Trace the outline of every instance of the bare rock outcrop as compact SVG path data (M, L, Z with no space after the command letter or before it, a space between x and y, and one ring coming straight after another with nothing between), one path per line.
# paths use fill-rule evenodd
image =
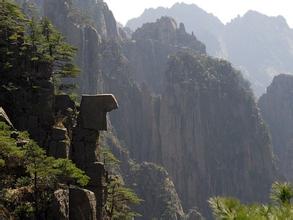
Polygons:
M69 190L67 189L59 189L54 192L54 195L51 207L49 213L51 219L69 220Z
M70 187L69 192L69 197L70 202L69 211L70 220L97 220L96 205L96 198L94 193L88 190L76 187Z
M131 41L126 41L123 47L123 52L129 61L133 76L136 81L141 84L144 83L150 88L153 93L161 93L162 91L163 78L167 65L168 56L180 51L188 51L196 53L205 54L205 45L203 44L193 35L186 33L184 24L180 23L179 27L174 19L167 17L163 17L154 22L145 24L133 33Z
M169 67L166 73L166 88L162 96L160 111L160 128L162 163L171 176L185 208L191 208L195 205L199 207L202 213L207 213L207 199L212 196L223 195L237 197L246 202L265 201L275 174L270 138L258 111L250 89L239 73L233 69L227 61L217 60L204 56L198 56L185 53L180 53L169 60Z
M131 157L139 162L148 161L160 164L166 169L170 177L154 170L148 172L153 179L158 172L158 182L164 184L165 179L171 179L167 188L163 190L174 203L178 214L182 209L187 210L197 206L205 216L209 213L206 200L210 197L218 195L235 196L246 202L265 200L275 173L269 137L248 86L234 69L226 62L210 58L205 55L204 47L194 36L186 34L182 24L178 28L170 18L164 18L156 23L147 25L134 34L133 41L128 41L123 44L119 41L103 39L103 35L95 25L85 25L76 22L65 16L65 23L60 18L57 22L61 22L59 26L71 42L78 46L79 51L78 62L83 71L81 82L82 91L91 94L95 94L100 91L113 93L118 99L120 103L120 110L111 115L111 122L117 134L118 138L124 141ZM95 165L98 133L95 129L84 128L78 120L80 130L77 132L76 141L81 144L73 154L84 152L82 157L77 157L76 162L91 174L99 164ZM154 203L148 202L144 210L156 209ZM149 193L159 194L156 188L149 188ZM63 15L68 14L67 5L65 4ZM50 9L50 16L54 18L54 10ZM168 55L177 54L172 56L168 65ZM84 139L89 147L83 148ZM54 0L57 5L63 2ZM168 205L161 209L168 210ZM91 165L86 164L87 158ZM152 93L160 94L155 97ZM138 192L144 188L137 188ZM175 188L171 187L173 181ZM144 196L149 201L148 195ZM57 10L63 10L61 6ZM147 36L146 40L141 36ZM145 186L142 182L139 186Z
M274 152L277 158L276 159L278 165L282 173L288 180L293 181L293 163L292 159L293 153L293 103L292 99L293 91L293 76L284 74L282 74L275 77L271 85L267 88L267 92L259 100L259 107L261 111L263 117L266 122L271 133L272 140Z

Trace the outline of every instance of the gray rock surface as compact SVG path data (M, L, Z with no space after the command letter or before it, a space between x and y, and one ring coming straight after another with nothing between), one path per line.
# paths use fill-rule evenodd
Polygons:
M106 114L111 111L118 108L118 104L115 97L111 94L104 94L100 95L84 95L83 94L80 108L81 110L81 125L83 128L90 129L98 131L105 130L107 130L107 119Z
M180 23L179 26L174 19L167 17L162 17L154 22L145 24L134 32L132 36L132 40L126 42L123 47L123 52L129 61L131 69L133 73L133 77L139 84L145 83L150 89L152 93L160 94L162 91L162 87L164 79L164 73L167 67L168 56L172 55L179 51L189 51L194 53L205 54L205 46L193 35L186 33L184 24Z
M65 220L69 220L69 190L64 189L60 189L56 191L55 190L53 200L50 212L49 213L51 219Z
M249 11L242 16L237 17L225 25L216 17L212 14L208 13L194 4L177 3L170 8L164 8L160 7L155 9L147 9L140 17L132 19L126 25L134 31L145 23L152 22L163 16L169 16L173 18L177 21L185 24L187 32L193 33L206 45L208 54L214 56L224 58L232 62L234 66L242 71L246 79L251 82L253 90L258 97L264 93L267 86L269 86L274 76L281 72L282 73L293 74L292 55L293 30L288 25L284 17L280 16L273 17L265 15L255 11Z
M96 220L96 201L95 194L91 191L76 187L70 187L69 190L69 199L70 203L69 210L69 216L70 220Z
M275 77L271 85L267 88L267 92L260 99L258 104L261 111L263 117L266 122L271 133L272 140L275 156L276 154L276 161L282 173L289 181L293 181L293 163L292 159L293 155L293 102L292 98L293 92L293 76L289 75L282 74Z

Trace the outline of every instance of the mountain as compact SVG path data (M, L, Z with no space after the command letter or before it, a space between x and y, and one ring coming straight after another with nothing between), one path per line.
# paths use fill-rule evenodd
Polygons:
M205 54L206 52L205 45L198 40L196 36L188 34L185 29L185 25L180 22L179 27L176 21L168 17L163 17L152 23L144 24L142 28L137 29L132 35L131 41L126 41L123 47L123 51L130 63L131 69L133 73L133 77L139 84L145 83L153 93L161 94L162 86L164 79L164 72L166 72L168 56L179 51L190 51L194 53Z
M257 95L259 95L264 92L266 87L270 84L274 76L281 72L286 73L293 73L293 66L291 61L293 57L293 30L290 29L284 18L280 16L276 17L269 17L254 11L249 11L242 17L236 18L226 25L224 34L222 35L223 43L223 50L227 52L227 59L244 71L246 77L250 80Z
M121 175L126 183L145 201L136 209L143 215L137 219L168 219L172 220L201 218L198 212L211 219L211 213L207 201L210 197L219 195L236 196L245 202L265 201L272 182L277 178L270 139L248 84L231 64L224 60L213 58L206 54L205 46L196 35L187 33L185 26L168 17L163 17L136 30L130 38L117 24L110 10L103 1L85 0L65 1L55 0L45 0L39 7L41 12L48 16L59 29L78 50L76 60L82 72L80 77L74 81L79 85L81 94L113 93L119 102L119 110L113 112L107 120L111 129L111 136L107 138L107 145L121 161L121 168L116 175ZM96 157L96 152L98 144L96 135L90 135L92 131L76 130L77 142L85 141L84 148L75 149L74 160L83 162ZM86 164L81 163L89 171L93 171Z
M293 141L293 104L292 100L293 88L293 76L284 74L282 74L275 77L272 83L268 88L266 93L261 97L258 104L264 119L267 124L272 136L272 141L277 162L283 174L288 180L292 181L293 177L292 172L293 166L292 161L293 151L292 153Z
M166 8L160 7L156 9L146 9L142 15L138 18L132 19L127 22L126 27L128 27L134 31L141 26L146 23L150 22L154 22L162 16L166 16L174 18L178 23L182 23L185 25L187 32L192 33L196 36L207 46L207 50L209 54L216 54L220 49L220 43L216 37L223 31L224 25L218 18L213 15L206 12L204 10L193 4L192 5L188 5L184 3L177 3L170 8Z
M210 57L206 54L200 42L191 34L187 35L183 24L178 26L173 18L163 17L153 22L145 24L134 32L131 39L125 43L123 51L129 62L133 77L146 94L155 94L146 96L148 101L140 101L133 99L132 109L142 105L142 111L131 115L137 120L131 121L112 121L119 138L124 140L130 151L130 155L139 161L150 161L163 166L171 176L182 203L184 209L191 209L196 206L205 216L209 216L208 204L204 201L214 195L221 195L238 196L244 201L248 202L265 200L264 195L269 192L270 184L276 176L275 167L273 163L272 147L269 136L259 112L248 84L234 68L228 62ZM178 33L188 37L178 40ZM196 46L196 47L189 46L190 38ZM236 183L240 180L241 186ZM261 189L257 185L262 185Z
M172 17L178 22L183 22L186 26L188 33L194 32L198 39L206 44L208 54L218 57L222 57L232 62L234 66L242 71L244 75L251 83L256 96L258 97L265 92L265 88L269 85L274 76L280 72L289 73L293 72L292 60L293 56L293 32L286 22L284 18L280 16L276 17L270 17L254 11L248 11L245 15L237 17L224 26L214 15L206 13L205 11L192 4L190 5L182 3L176 4L170 8L166 8L148 9L139 17L129 21L126 26L135 30L137 27L141 27L144 23L151 22L162 16L168 16Z

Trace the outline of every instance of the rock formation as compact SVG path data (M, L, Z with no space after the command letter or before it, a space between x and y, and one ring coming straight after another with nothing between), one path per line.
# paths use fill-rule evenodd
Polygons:
M201 42L205 43L209 55L224 58L233 63L236 67L242 71L244 75L251 83L256 96L262 95L274 76L280 72L293 73L292 58L292 50L293 33L286 21L282 16L270 17L255 11L249 11L242 16L237 17L225 25L216 17L212 14L209 14L194 4L183 4L176 4L170 8L147 9L140 17L130 20L127 25L134 31L145 23L152 22L163 16L169 16L173 18L177 21L185 24L187 32L195 34Z
M131 185L136 191L141 198L144 198L144 204L138 208L138 212L144 214L140 219L146 219L144 220L156 218L162 219L185 220L183 219L192 220L202 219L202 216L195 210L190 211L190 214L185 214L173 182L165 169L155 164L145 162L139 165L135 165L131 167L131 172L132 174L128 180L131 183L135 183L135 185ZM194 215L191 218L191 213Z
M147 202L138 209L147 217L161 218L169 209L169 203L165 199L172 201L171 207L174 211L168 214L168 219L178 219L195 206L207 217L210 213L206 202L209 197L218 195L235 196L246 202L266 200L263 195L267 195L275 175L270 140L248 85L234 69L227 62L210 58L205 53L205 47L191 34L187 34L182 23L178 28L173 19L163 18L155 23L146 25L134 33L131 40L111 38L112 34L102 33L109 28L99 29L95 18L93 24L80 22L70 17L71 6L64 1L50 0L44 11L79 50L77 62L84 72L79 80L82 92L93 95L100 91L106 93L113 93L119 101L119 111L111 113L110 120L115 138L124 143L125 151L129 151L130 158L119 152L117 142L111 145L118 157L126 164L134 159L139 163L140 169L123 173L126 182L131 185L137 182L136 190ZM82 112L77 122L77 128L71 135L69 129L67 136L73 136L73 159L91 175L102 174L103 170L99 168L99 172L92 173L101 164L96 162L96 147L99 128L90 129L84 126ZM82 137L86 138L89 151L83 157L79 157L82 147L76 147L76 143L82 143ZM156 187L150 187L144 192L145 183L144 174L150 176L150 182ZM102 7L99 0L96 6L104 8L102 14L109 14L106 7ZM158 170L156 165L145 163L152 162L164 167ZM189 216L197 216L196 211L191 211ZM156 195L153 203L148 195ZM96 4L89 0L81 4ZM150 216L150 210L155 210L155 216ZM113 31L117 30L117 26L113 25ZM158 208L156 203L163 203ZM74 121L63 127L70 126ZM70 114L67 110L64 114ZM84 164L88 160L90 164Z
M293 150L293 104L292 100L293 88L293 76L289 75L282 74L275 77L271 85L267 88L267 92L260 98L259 103L259 107L261 111L263 117L266 122L271 133L272 141L277 163L282 173L288 180L293 181L293 174L292 176L293 169L293 164L292 160Z
M102 219L102 208L106 199L104 193L104 183L105 185L104 178L106 178L106 172L103 163L99 163L99 131L103 130L107 130L107 125L106 114L114 109L118 108L118 105L114 96L112 95L99 95L95 96L83 96L81 103L80 109L81 109L79 116L77 125L74 129L73 133L72 148L71 155L73 160L77 165L79 167L86 172L87 175L91 178L90 182L87 187L95 193L96 203L96 213L97 219Z
M247 83L242 79L238 72L233 69L230 64L225 61L212 59L204 56L194 56L183 53L172 57L169 62L169 68L166 73L166 89L162 95L160 111L160 130L162 163L172 177L184 207L190 208L194 205L198 206L201 211L206 210L204 202L211 196L220 195L236 196L246 202L265 200L266 195L275 176L270 140L268 133L260 116L252 95Z
M134 31L141 27L144 23L154 22L163 16L173 17L178 23L183 23L186 27L187 32L191 34L192 33L197 36L199 40L205 44L207 48L207 52L212 55L216 55L219 53L221 45L219 39L216 37L223 31L224 25L217 17L212 14L208 13L194 4L176 3L172 7L168 8L160 7L155 9L151 8L150 9L146 9L140 17L131 19L127 22L126 27L127 27Z
M162 17L162 18L153 23L147 23L133 33L131 41L126 42L123 48L124 53L129 61L133 73L133 77L139 84L145 83L153 93L161 94L163 79L164 73L167 67L168 56L180 51L190 51L196 53L205 54L205 46L194 36L186 33L184 24L180 23L179 27L174 19L167 17Z

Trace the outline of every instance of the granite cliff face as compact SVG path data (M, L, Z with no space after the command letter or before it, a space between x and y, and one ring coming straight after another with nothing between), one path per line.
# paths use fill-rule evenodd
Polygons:
M154 9L146 9L140 17L129 20L126 26L134 31L139 28L145 23L154 22L163 16L173 17L177 22L182 23L186 26L187 33L194 33L199 39L202 42L207 46L207 52L210 54L215 55L219 52L220 48L220 43L216 36L220 34L224 28L224 24L215 16L204 11L204 10L193 4L189 5L184 3L176 3L170 8L165 8L161 7Z
M167 197L171 202L173 211L167 219L180 219L186 211L197 206L204 215L208 215L207 200L210 196L223 195L236 196L245 201L261 201L268 192L275 175L275 169L273 164L270 141L248 85L227 62L213 59L205 55L205 47L192 34L187 34L183 24L177 26L173 19L163 18L154 23L145 25L134 33L131 40L124 38L121 30L117 32L117 25L113 25L113 18L105 5L100 2L78 1L74 3L92 11L86 7L98 8L96 12L102 10L101 15L92 18L92 22L80 22L70 16L71 6L66 1L48 0L44 11L79 50L77 62L82 70L82 77L78 80L82 93L95 94L99 92L113 93L120 102L119 111L113 113L110 118L114 134L125 146L129 152L130 158L122 156L116 152L120 159L127 162L131 158L141 163L139 169L130 171L125 177L126 182L130 185L137 183L136 190L146 202L139 209L143 216L161 218L168 209ZM145 175L150 177L150 182L154 187L146 185ZM161 165L165 168L159 171L156 166L145 161ZM150 210L156 210L155 216L150 216ZM153 194L158 196L153 200L149 197ZM189 216L198 216L194 210ZM110 21L100 21L101 16ZM162 206L156 207L159 202Z
M226 59L243 72L245 78L251 82L254 93L258 96L262 95L274 76L281 72L289 73L293 73L292 58L292 50L293 33L291 29L284 18L280 16L274 17L270 17L255 11L249 11L245 14L234 19L225 25L215 16L206 12L193 4L176 4L170 8L164 8L150 9L146 10L140 17L130 20L127 25L130 29L135 30L144 24L149 22L153 22L162 16L168 16L172 17L178 22L184 22L188 33L194 32L198 39L206 44L208 54Z
M158 120L153 118L158 111L156 98L150 95L150 91L147 87L143 88L139 87L130 76L130 69L129 62L122 53L122 45L121 41L125 38L121 30L117 30L117 26L110 21L115 18L102 1L95 3L91 1L74 1L72 6L65 1L45 1L47 5L44 10L46 14L67 38L69 42L78 48L77 62L82 71L81 77L77 81L80 86L81 93L91 94L102 93L113 93L119 101L119 113L118 111L111 115L111 122L119 137L123 137L123 140L133 156L132 152L139 151L136 155L142 155L142 151L154 159L157 145L151 145L151 140L146 139L153 135L153 140L158 140L157 136L158 134L156 124L152 128L151 123ZM71 9L81 5L85 11L94 11L96 17L92 16L89 17L92 22L82 22L71 17ZM170 185L154 187L149 189L150 194L156 194L155 192L161 191L168 197L174 195L178 199L178 195L170 178L166 174L165 178L169 178ZM148 213L144 210L155 210L155 204L146 197L148 194L139 194L143 200L148 201L138 210L144 217L141 219L147 219L151 213ZM130 159L119 152L117 143L113 143L113 149L117 157L127 164ZM182 208L180 204L180 200L177 200L172 206L176 212L182 213ZM144 144L144 149L131 147L137 145L127 145L130 143L141 143L142 139ZM124 172L125 181L131 186L133 182ZM167 209L167 202L160 205L162 212ZM98 25L102 16L105 20L104 25ZM143 176L139 176L135 179L140 182L144 181ZM158 212L151 216L159 218L162 213ZM156 172L151 165L149 169L149 173ZM137 192L142 191L142 186L138 185ZM173 220L177 219L176 214L171 214ZM133 171L129 170L127 174L131 176ZM144 161L143 157L138 161ZM81 159L78 156L77 161ZM52 10L55 8L59 10Z
M293 153L292 151L293 143L293 104L292 100L293 88L293 77L289 75L282 74L275 77L272 83L268 88L266 93L260 98L259 102L259 106L263 117L266 122L271 133L274 152L277 158L276 160L279 166L282 173L288 180L292 181L293 177L292 173L293 169L292 157Z
M224 61L212 59L199 50L187 50L181 49L169 54L152 51L157 57L155 60L148 60L148 65L155 69L157 76L149 77L150 70L140 73L141 68L135 68L141 78L142 91L147 92L148 88L154 88L155 80L161 79L156 91L159 96L155 97L148 95L146 100L154 100L142 106L142 100L134 99L136 104L132 106L138 110L132 116L136 119L134 123L130 123L133 133L128 133L127 127L121 128L122 122L114 120L113 123L118 135L130 149L130 155L139 161L149 161L157 163L165 167L173 180L184 209L189 209L196 205L205 216L209 212L206 201L210 196L221 195L236 196L247 202L266 200L264 196L269 192L270 186L276 175L269 135L260 116L252 93L247 82L243 80L239 72L233 69L230 64ZM162 34L158 34L157 27L163 22L159 21L145 25L133 34L133 39L141 33L149 40L141 41L145 48L151 48L147 42L153 41L157 42ZM164 72L157 71L156 61L169 56L169 61L164 68ZM129 59L131 65L139 66L142 62L133 62L134 59ZM169 39L174 39L177 34L168 34ZM140 56L138 52L135 56L136 58ZM156 103L155 112L154 107L152 103ZM168 48L172 48L172 44L170 43ZM149 53L143 52L141 56Z
M123 52L128 59L133 73L133 78L139 83L145 83L150 88L152 92L159 94L161 93L164 73L167 67L167 62L168 56L179 51L190 51L196 53L205 54L205 46L200 42L197 39L194 35L187 34L185 28L184 24L180 23L179 27L174 19L167 17L163 17L152 23L147 23L133 33L131 41L126 42L123 48Z
M184 206L190 208L195 204L206 214L207 209L205 201L211 196L220 195L236 196L247 202L266 200L264 196L268 192L275 175L270 141L268 133L261 118L249 88L238 72L233 69L227 61L217 60L204 56L197 56L181 53L170 59L168 69L166 73L166 86L161 98L160 117L160 128L162 163L171 175Z

